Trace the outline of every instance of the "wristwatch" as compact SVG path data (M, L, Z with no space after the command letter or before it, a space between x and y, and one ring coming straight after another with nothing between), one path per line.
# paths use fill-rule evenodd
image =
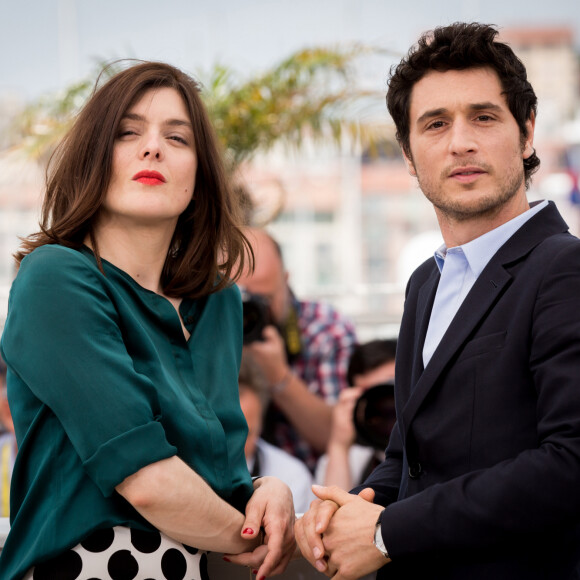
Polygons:
M379 516L375 525L374 542L375 547L386 557L384 558L390 559L390 557L383 540L381 528L381 523L383 515L386 510L382 510Z

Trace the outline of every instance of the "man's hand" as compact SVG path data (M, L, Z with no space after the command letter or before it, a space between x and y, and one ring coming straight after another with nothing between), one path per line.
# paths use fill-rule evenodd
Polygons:
M374 492L369 488L365 489L357 497L337 487L326 487L313 486L314 493L320 498L320 502L313 502L311 509L296 525L296 538L303 555L309 562L313 563L317 569L336 580L353 580L370 573L382 567L387 561L374 544L375 524L383 507L372 503Z
M263 527L265 533L264 546L258 546L253 552L236 555L226 555L229 561L258 570L258 580L283 572L294 554L296 547L294 536L294 525L295 517L292 494L288 486L278 479L273 477L262 477L254 482L254 492L249 501L246 508L246 517L241 534L246 539L257 536Z
M349 448L354 443L356 436L356 431L353 419L353 414L356 403L364 391L359 387L351 387L340 392L338 400L333 409L332 422L332 428L330 442L343 447Z
M331 519L340 506L333 501L317 499L311 502L310 509L295 523L295 533L296 541L303 557L313 566L321 572L326 573L327 569L327 565L325 557L325 550L322 538L324 533L327 529ZM321 486L314 485L312 488L315 493L321 489Z

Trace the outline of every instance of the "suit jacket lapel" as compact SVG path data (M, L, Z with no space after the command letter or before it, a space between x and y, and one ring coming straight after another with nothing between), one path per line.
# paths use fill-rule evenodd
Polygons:
M438 268L434 265L432 273L419 291L417 302L417 315L415 323L414 351L415 353L414 362L412 370L412 384L416 384L424 370L422 352L426 336L430 315L436 292L440 279L440 274Z
M522 226L498 251L481 273L459 309L425 369L420 373L422 366L422 350L439 275L437 271L434 279L432 275L419 291L417 302L416 334L412 380L414 386L402 413L401 421L405 440L413 418L427 395L452 358L466 341L511 280L511 276L505 266L523 257L548 236L567 231L567 226L551 201L549 206L541 211Z
M465 299L423 372L416 382L410 398L403 411L403 422L407 431L412 419L439 376L443 371L453 356L465 342L500 294L511 277L502 266L495 264L493 268L486 276L487 268L482 273ZM422 360L422 348L415 353L415 357Z

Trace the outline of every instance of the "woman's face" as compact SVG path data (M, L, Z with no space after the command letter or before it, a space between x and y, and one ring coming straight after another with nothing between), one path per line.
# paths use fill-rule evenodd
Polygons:
M149 89L126 113L121 121L113 150L112 177L101 212L101 219L127 224L149 225L164 222L174 227L180 214L186 209L193 196L197 165L192 126L184 101L176 90L171 88Z

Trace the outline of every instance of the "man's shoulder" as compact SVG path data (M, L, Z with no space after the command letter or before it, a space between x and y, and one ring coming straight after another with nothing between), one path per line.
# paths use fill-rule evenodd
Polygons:
M410 277L408 283L407 292L411 286L422 285L425 281L438 272L437 263L432 255L421 264L414 270Z

